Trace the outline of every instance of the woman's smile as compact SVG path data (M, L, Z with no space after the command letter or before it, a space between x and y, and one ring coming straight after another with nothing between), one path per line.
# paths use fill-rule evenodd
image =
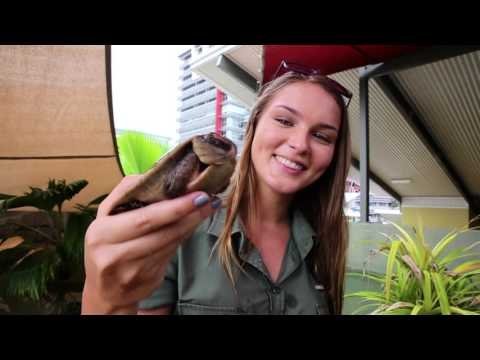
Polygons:
M292 174L294 175L299 174L306 170L306 166L298 162L293 161L287 158L280 155L273 155L273 157L279 165L282 170L283 171L284 171L288 174Z

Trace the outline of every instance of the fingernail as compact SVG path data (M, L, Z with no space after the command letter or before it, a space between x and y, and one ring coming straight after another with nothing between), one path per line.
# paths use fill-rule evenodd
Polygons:
M209 200L209 197L207 195L203 194L195 198L193 202L196 207L201 207L206 204Z
M211 203L212 208L216 209L220 207L222 203L222 200L220 198L216 197Z

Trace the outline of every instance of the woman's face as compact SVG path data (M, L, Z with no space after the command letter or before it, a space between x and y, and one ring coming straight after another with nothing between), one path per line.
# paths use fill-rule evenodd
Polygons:
M341 122L341 111L333 97L318 85L307 82L297 82L286 86L276 93L259 118L252 145L251 154L259 185L279 194L290 195L306 187L316 181L325 171L329 165L333 156Z

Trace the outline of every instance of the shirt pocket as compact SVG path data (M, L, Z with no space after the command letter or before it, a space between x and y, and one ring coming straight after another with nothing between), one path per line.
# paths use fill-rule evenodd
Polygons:
M238 308L226 306L207 305L191 303L177 302L176 307L176 312L180 315L241 315L244 313Z

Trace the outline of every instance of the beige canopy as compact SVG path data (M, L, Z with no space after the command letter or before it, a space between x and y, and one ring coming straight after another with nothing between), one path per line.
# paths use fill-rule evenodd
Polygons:
M29 186L45 188L49 179L64 179L68 182L81 179L87 180L90 184L68 203L63 207L68 211L77 203L85 204L96 197L109 192L123 177L117 158L111 106L110 55L110 48L103 46L38 46L0 46L0 193L21 194L29 190Z

